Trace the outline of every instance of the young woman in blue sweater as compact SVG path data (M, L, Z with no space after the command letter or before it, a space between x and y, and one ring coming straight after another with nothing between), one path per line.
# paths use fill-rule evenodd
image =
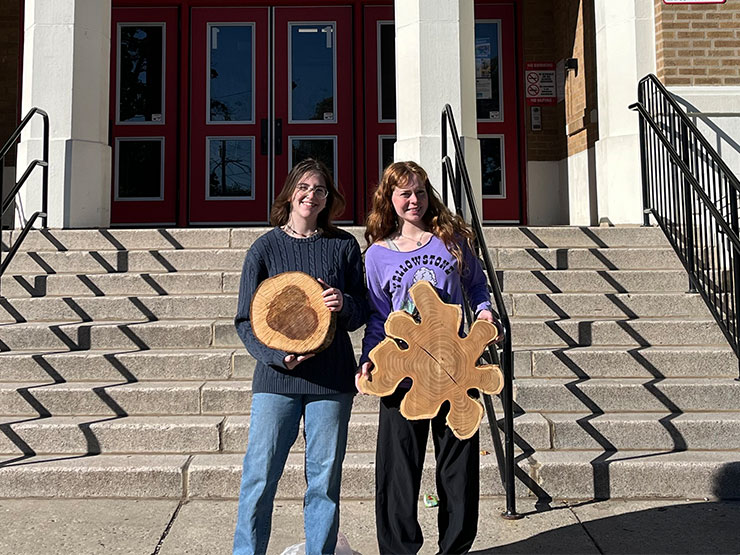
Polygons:
M290 450L298 435L300 420L304 421L306 490L304 498L304 519L307 555L334 553L339 523L339 498L342 463L345 455L348 423L355 388L353 378L356 363L349 334L364 324L368 313L360 247L353 236L337 228L331 221L343 211L345 203L325 165L309 158L293 168L272 208L271 222L275 227L257 239L246 255L242 273L235 326L249 353L256 359L248 443L244 460L233 554L261 554L266 552L269 539L274 496ZM337 313L337 327L333 341L328 348L316 354L300 355L269 349L254 337L249 315L250 303L257 286L267 278L287 271L302 271L314 277L324 285L323 299L328 309Z
M466 223L447 209L436 195L424 170L414 162L397 162L388 167L374 196L365 236L369 245L365 260L371 315L365 331L359 376L370 377L372 366L367 354L384 338L384 323L391 311L405 310L413 314L415 309L408 293L413 284L421 280L430 281L445 302L462 304L466 294L478 317L499 325L493 316L485 276L471 248L473 235ZM436 481L439 504L438 511L439 553L465 553L470 549L477 531L479 490L479 433L466 440L459 440L445 424L449 407L445 403L434 418L409 421L400 412L400 404L412 384L406 378L392 395L381 399L376 454L376 526L380 554L417 554L423 543L422 531L418 523L417 510L427 439L431 428L436 461Z

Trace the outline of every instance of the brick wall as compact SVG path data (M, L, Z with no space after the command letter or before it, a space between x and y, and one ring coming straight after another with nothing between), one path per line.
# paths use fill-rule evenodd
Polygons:
M740 0L728 0L723 4L693 5L665 5L662 0L655 0L657 75L667 85L684 85L695 86L710 85L719 86L740 85Z
M17 125L18 75L19 37L19 14L20 2L16 0L3 0L0 4L0 148ZM14 165L14 158L6 159L6 165Z
M579 71L567 71L565 82L564 99L553 106L542 106L542 131L531 131L529 106L525 107L525 114L527 134L527 160L560 160L591 147L598 138L598 123L594 117L597 103L595 32L593 0L525 0L523 4L523 38L524 62L535 61L556 62L569 58L577 58Z
M523 38L523 55L522 76L525 62L557 62L557 58L553 43L555 36L553 32L553 21L555 13L552 0L524 0L522 4L521 15ZM566 147L564 131L564 113L561 104L550 106L542 106L542 131L531 132L530 109L522 97L526 129L527 149L527 160L534 161L555 161L563 159L566 155Z

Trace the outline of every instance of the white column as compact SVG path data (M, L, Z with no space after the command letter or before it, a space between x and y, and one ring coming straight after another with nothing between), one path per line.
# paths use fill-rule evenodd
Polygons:
M432 185L441 193L442 174L441 165L440 121L442 109L446 103L450 104L454 113L474 191L477 196L477 205L479 213L481 209L481 170L479 142L477 138L476 113L473 0L395 0L396 51L397 139L394 155L396 161L411 160L418 162L428 172ZM448 153L453 154L451 143L448 139Z
M108 140L111 0L25 0L22 107L23 115L34 106L44 109L50 116L49 226L66 228L107 226L110 222L110 177L111 155ZM18 149L18 175L22 172L31 160L42 157L42 126L39 118L24 135ZM22 222L41 206L40 172L28 181L19 197L21 205L17 211L17 224Z
M653 0L595 0L596 46L597 63L599 138L596 144L596 159L598 214L600 220L608 219L612 224L637 224L642 222L642 196L639 145L639 127L637 114L628 110L628 106L637 100L637 82L647 74L656 72L655 49L655 26Z

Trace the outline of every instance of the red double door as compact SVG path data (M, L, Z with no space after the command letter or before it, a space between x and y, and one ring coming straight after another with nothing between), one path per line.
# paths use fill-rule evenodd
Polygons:
M311 156L327 163L348 203L341 220L354 220L353 112L351 59L351 8L192 8L188 14L189 33L178 32L183 12L178 8L114 8L111 113L114 155L112 223L171 225L182 221L194 224L267 223L271 202L279 192L290 168L297 162ZM189 51L189 64L181 64Z
M392 6L365 6L357 0L350 6L312 7L205 7L113 8L111 77L111 134L113 151L112 220L114 224L170 225L177 224L263 224L269 220L269 209L293 164L309 156L327 163L348 203L342 221L361 223L383 168L392 161L396 136L395 31ZM521 222L522 206L520 180L520 117L518 106L514 4L475 2L476 106L482 165L483 220L490 222Z

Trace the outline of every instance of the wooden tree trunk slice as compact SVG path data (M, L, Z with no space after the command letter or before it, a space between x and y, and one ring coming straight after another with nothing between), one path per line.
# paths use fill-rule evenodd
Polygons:
M497 328L489 322L481 320L474 322L467 337L461 338L458 334L462 319L461 306L443 303L430 283L421 280L409 290L422 321L418 323L405 311L395 311L386 320L385 329L387 337L368 354L374 365L370 380L361 377L359 385L363 392L383 396L390 395L404 378L411 377L413 384L401 403L400 410L403 416L410 420L432 418L438 413L442 403L449 400L450 408L446 423L459 439L468 439L478 430L484 411L480 402L468 396L468 390L476 388L488 394L498 394L503 386L503 376L498 366L492 365L476 366L485 347L497 337ZM403 349L395 339L402 339L409 347Z
M297 354L315 353L327 348L334 338L335 328L335 314L325 306L322 296L323 288L316 279L302 272L286 272L264 280L255 291L250 308L250 318L254 334L259 341L271 348Z

